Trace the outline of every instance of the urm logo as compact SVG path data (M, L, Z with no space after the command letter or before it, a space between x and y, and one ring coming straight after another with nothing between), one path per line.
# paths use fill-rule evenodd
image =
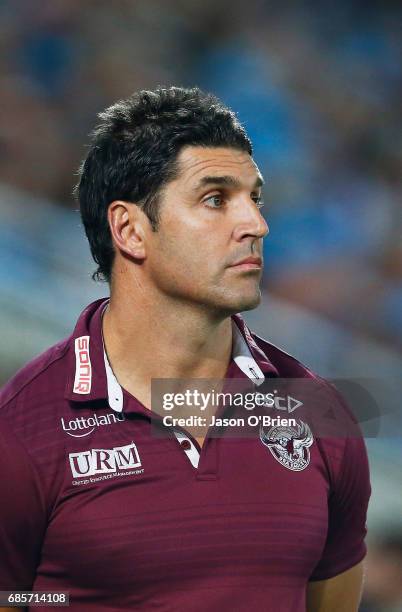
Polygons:
M76 478L116 472L141 466L141 462L136 445L132 442L131 444L110 449L96 449L75 453L69 453L69 458L72 475Z

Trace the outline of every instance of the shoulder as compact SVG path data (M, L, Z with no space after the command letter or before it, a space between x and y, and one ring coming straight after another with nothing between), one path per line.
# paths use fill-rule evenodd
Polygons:
M352 401L341 392L333 382L324 378L302 363L296 358L277 346L262 338L253 332L249 332L258 347L266 356L278 372L280 379L288 379L283 381L285 389L292 389L291 394L298 399L298 392L303 400L303 408L299 414L295 413L291 416L298 416L310 424L327 472L328 477L332 490L342 488L355 479L354 472L359 473L367 491L369 490L367 453L362 433L354 412L357 407L353 405Z
M263 352L277 369L280 376L284 378L290 377L299 378L311 378L322 384L327 384L325 380L312 370L289 353L253 332L250 332L253 339L256 344Z
M6 384L0 393L0 452L3 459L0 468L0 478L14 490L16 481L19 483L19 489L30 492L32 499L37 498L37 517L42 516L43 509L50 507L57 496L64 472L59 467L63 465L65 450L60 430L60 415L64 415L66 379L66 363L65 359L68 355L69 338L51 347L28 363ZM9 499L10 507L15 508L16 499L10 494Z
M321 408L336 408L338 419L341 415L346 420L342 421L343 427L348 422L352 423L356 425L357 421L352 409L348 402L347 398L340 392L334 382L323 377L281 348L262 338L253 332L251 332L252 338L258 347L275 367L281 379L293 379L297 380L304 379L300 384L300 388L308 388L310 393L314 392L316 398L315 405L321 403Z
M65 358L68 352L71 337L60 341L33 359L21 368L5 385L0 392L0 415L6 414L11 407L16 408L22 403L29 401L30 405L34 404L40 401L41 404L46 403L47 398L54 400L57 395L63 395L65 384Z

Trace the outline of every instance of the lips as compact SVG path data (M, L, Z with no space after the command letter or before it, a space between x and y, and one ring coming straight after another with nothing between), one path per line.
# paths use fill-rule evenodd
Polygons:
M232 265L231 267L246 265L253 265L256 267L261 267L262 265L262 260L260 257L250 256Z

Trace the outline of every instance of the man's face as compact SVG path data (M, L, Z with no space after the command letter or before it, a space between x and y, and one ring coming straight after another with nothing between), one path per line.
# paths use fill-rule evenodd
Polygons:
M148 232L146 266L152 282L163 293L185 302L202 305L217 313L225 315L254 308L259 304L261 297L259 286L262 274L262 240L268 231L268 227L260 212L262 178L256 165L248 153L229 148L210 148L189 146L182 149L178 157L179 175L167 184L160 197L160 224L157 232ZM250 263L240 263L250 258Z

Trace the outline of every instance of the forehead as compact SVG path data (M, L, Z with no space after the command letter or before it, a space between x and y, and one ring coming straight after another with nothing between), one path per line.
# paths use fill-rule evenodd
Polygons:
M257 178L262 176L256 164L250 155L246 152L231 148L221 147L212 147L188 146L183 148L177 158L178 168L178 173L177 180L189 186L194 186L198 184L203 177L224 176L232 176L242 183L247 186L255 183Z

